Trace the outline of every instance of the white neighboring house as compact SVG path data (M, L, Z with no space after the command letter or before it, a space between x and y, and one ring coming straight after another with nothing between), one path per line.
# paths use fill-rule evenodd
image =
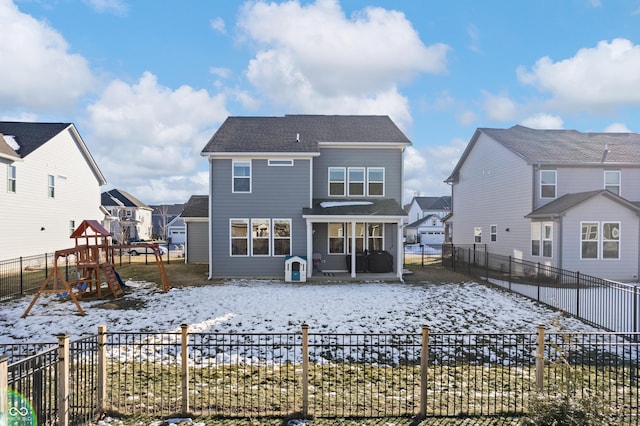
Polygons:
M167 234L168 240L173 244L184 244L186 240L186 225L184 220L181 215L178 215L169 222L167 226Z
M113 189L102 193L102 206L108 210L112 219L109 225L109 230L115 239L120 243L135 241L147 241L152 239L152 213L153 209L130 194L122 190L117 189Z
M451 212L451 196L441 196L439 197L414 197L407 210L409 224L405 226L405 235L407 244L412 244L416 243L437 245L445 242L445 226L442 219Z
M104 216L100 209L100 189L106 181L73 123L0 122L0 207L0 235L2 239L0 246L0 260L49 253L74 246L69 236L83 220L102 220Z

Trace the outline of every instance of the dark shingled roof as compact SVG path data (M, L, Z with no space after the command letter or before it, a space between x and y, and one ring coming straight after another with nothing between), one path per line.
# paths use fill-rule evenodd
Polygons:
M601 190L596 190L578 193L566 194L548 203L525 216L527 218L545 218L562 215L567 211L592 198L598 196L605 196L622 205L640 214L640 207L633 203L605 189L599 189Z
M185 218L189 218L200 217L208 218L209 197L206 195L192 195L186 204L182 212L181 217Z
M474 134L451 174L444 182L455 182L458 172L481 134L485 134L493 139L523 159L529 164L564 165L615 165L626 164L637 165L640 161L640 134L634 133L584 133L573 130L555 130L533 129L517 125L508 129L478 128Z
M303 208L303 216L321 216L326 215L331 216L335 215L344 216L406 216L407 214L394 199L365 199L347 200L343 199L339 200L333 199L313 199L313 208ZM362 205L350 205L348 204L331 207L322 207L321 204L325 202L331 203L354 202L358 203L363 202L369 202L372 204Z
M62 131L71 125L71 123L44 123L22 122L8 122L0 121L0 133L10 136L14 136L16 141L21 147L16 151L22 159L41 146Z
M314 153L319 151L318 142L371 143L398 143L411 145L409 140L388 116L295 115L286 115L282 117L228 117L202 150L202 154L233 152L241 153L260 152L279 152Z
M451 210L451 196L442 196L440 197L414 197L414 198L418 205L422 210Z
M116 189L112 189L112 190L101 193L101 206L114 206L119 205L112 200L113 197L122 203L124 207L131 207L150 208L146 204L142 202L135 197L125 191Z
M530 163L576 164L593 163L605 164L626 163L640 163L640 134L632 133L584 133L573 130L548 130L532 129L518 125L507 129L480 128L479 131L483 132Z

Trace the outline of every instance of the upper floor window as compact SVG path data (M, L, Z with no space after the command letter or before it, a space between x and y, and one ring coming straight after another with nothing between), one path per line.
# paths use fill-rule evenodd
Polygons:
M376 167L367 169L368 191L369 196L384 196L384 190L385 168Z
M7 188L8 192L12 192L15 193L16 191L16 187L17 173L15 165L9 165L8 168L8 177Z
M556 170L540 170L540 190L541 198L556 198Z
M348 188L349 196L365 196L365 169L361 167L355 168L348 168L348 181L349 179Z
M329 167L329 196L345 196L345 168L341 167Z
M621 175L621 171L604 171L604 189L612 192L620 196Z
M52 175L48 175L48 197L50 198L54 198L55 196L55 177Z
M246 193L251 192L251 161L233 161L233 193Z

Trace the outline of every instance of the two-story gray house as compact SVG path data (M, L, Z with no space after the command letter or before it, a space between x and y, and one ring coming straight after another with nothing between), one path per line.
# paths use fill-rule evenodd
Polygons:
M519 126L506 129L478 128L447 181L452 187L452 215L446 220L452 230L452 243L457 244L485 243L489 252L619 281L637 281L640 268L640 135L633 133L584 133L572 130L537 130Z
M283 117L228 117L201 151L209 160L210 183L209 194L209 260L211 277L283 277L285 260L289 255L307 258L307 276L349 271L353 278L360 271L391 272L402 278L402 223L406 215L401 206L403 167L403 150L412 143L387 116L287 115Z

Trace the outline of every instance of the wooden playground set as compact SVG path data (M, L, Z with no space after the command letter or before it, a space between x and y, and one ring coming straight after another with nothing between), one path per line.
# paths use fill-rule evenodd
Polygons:
M123 283L114 266L114 253L122 253L123 250L142 247L138 245L111 245L110 240L111 235L97 220L84 220L72 234L70 238L75 239L75 247L56 251L52 270L50 271L22 317L26 317L38 299L42 294L57 294L63 297L68 296L74 303L81 315L86 315L79 303L79 299L100 299L109 295L115 298L123 296ZM155 242L142 245L152 249L155 258L162 284L162 291L166 292L171 288L169 280L165 270L159 246ZM73 279L67 279L61 260L69 258L75 259L76 275Z

